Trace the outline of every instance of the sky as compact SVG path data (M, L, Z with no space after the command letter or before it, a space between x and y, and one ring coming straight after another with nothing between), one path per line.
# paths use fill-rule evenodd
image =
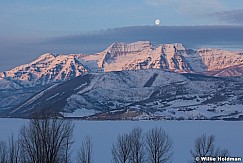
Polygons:
M220 25L243 24L243 4L242 0L160 0L89 0L20 0L0 0L0 20L1 24L0 29L0 36L13 37L19 36L26 37L46 37L73 34L96 31L119 27L134 26L153 25L155 19L161 19L161 26L184 26L207 25Z
M151 37L151 32L156 38L159 33L166 33L170 31L170 27L183 31L185 26L193 30L198 31L195 27L209 26L214 27L220 27L225 26L230 28L226 31L232 31L232 27L239 27L243 26L243 0L121 0L41 0L0 0L0 71L9 69L21 64L31 61L40 55L46 52L61 53L83 53L98 52L114 41L135 41L141 39L150 39L156 42L172 42L177 41L190 42L185 40L170 35L166 36L167 40L163 36L159 39ZM156 19L160 19L160 28L154 28L154 22ZM188 44L189 48L192 48L205 45L205 43L195 46ZM193 36L187 28L187 34ZM134 32L138 35L130 37ZM135 27L142 33L137 33ZM192 42L192 37L187 38ZM205 28L205 32L211 33ZM240 33L234 33L236 37ZM223 37L223 34L217 37L219 38ZM157 29L157 33L153 32ZM119 37L116 33L120 33ZM140 36L144 34L144 38ZM127 36L126 40L123 36ZM169 38L175 38L174 40Z

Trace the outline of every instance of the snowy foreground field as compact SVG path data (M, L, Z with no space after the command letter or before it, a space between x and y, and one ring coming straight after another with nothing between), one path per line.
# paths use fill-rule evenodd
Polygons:
M85 136L89 134L92 136L94 147L94 163L111 163L111 147L113 142L115 142L117 137L119 133L128 133L134 127L138 126L142 128L144 132L145 132L154 127L161 127L170 135L173 140L173 152L174 150L173 158L173 162L178 163L186 163L191 159L190 150L193 146L194 139L204 133L210 134L214 134L216 139L216 144L222 148L228 149L230 153L230 157L243 157L243 122L213 121L74 121L75 124L74 135L75 142L73 146L73 158L75 159L77 150L81 145L82 140ZM10 136L12 132L16 135L22 125L28 122L28 120L18 119L0 119L0 139L6 140Z

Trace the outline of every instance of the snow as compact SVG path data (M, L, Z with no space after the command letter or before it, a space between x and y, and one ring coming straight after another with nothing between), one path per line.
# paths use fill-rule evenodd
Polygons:
M73 90L76 90L74 91L84 88L87 84L87 83L83 83L85 84L82 84Z
M83 117L93 115L100 112L96 111L98 110L90 109L90 110L83 108L79 109L76 109L74 112L70 113L64 112L61 114L65 117Z
M197 51L197 56L198 54L205 65L206 65L208 71L209 70L215 70L224 68L232 66L239 65L243 63L243 55L239 54L237 51L233 51L217 49L206 48L202 48Z
M179 82L183 82L187 80L186 78L175 73L168 72L160 70L141 70L139 71L132 71L114 72L98 74L93 75L91 82L86 87L81 86L79 92L70 96L67 101L66 110L74 110L78 108L95 109L101 105L106 108L108 104L110 109L116 109L120 107L126 106L132 103L139 101L144 100L150 97L150 96L155 90L159 86L161 86ZM156 72L158 75L155 80L155 81L151 83L153 87L143 87L146 83ZM99 109L103 109L102 107Z
M76 59L82 56L81 54L60 55L56 55L49 53L47 53L42 55L31 63L23 65L16 67L13 69L0 74L0 76L4 76L4 78L8 78L10 80L15 81L20 84L26 87L38 85L36 84L48 84L53 82L57 82L69 80L70 78L79 76L88 72L88 70L84 68L84 66Z
M105 72L115 71L140 69L157 68L158 69L162 67L166 69L172 69L189 70L182 56L187 55L185 49L182 44L177 43L173 44L163 44L153 45L148 41L137 41L139 42L129 43L129 44L121 42L117 43L114 43L102 52L97 54L85 56L85 57L81 58L86 61L85 65L88 65L92 61L96 61L99 68L103 68ZM178 68L172 60L172 58L178 61ZM165 56L166 61L161 60L161 54ZM94 66L90 66L91 69Z
M48 101L54 98L60 94L58 93L56 93L56 94L46 99Z
M14 81L24 87L31 87L37 84L47 84L55 82L66 81L70 79L90 72L93 73L100 73L104 72L128 70L148 69L152 68L159 69L165 69L180 72L186 72L190 71L201 72L209 70L216 70L234 66L243 65L243 55L237 51L231 51L216 49L211 49L187 50L181 43L152 45L149 41L140 41L132 43L121 43L123 42L114 43L102 52L88 55L80 54L70 54L66 55L60 54L56 55L51 53L47 53L42 55L31 63L19 66L11 70L0 73L0 77ZM225 74L230 75L227 73L234 73L234 75L239 75L242 73L232 70L228 72L223 72L217 75ZM5 85L6 89L10 87Z
M1 77L0 78L0 90L6 90L4 89L10 90L19 89L22 87L20 86L14 82L10 81L7 80Z
M132 128L137 127L141 127L143 130L145 132L154 127L162 127L170 136L173 140L173 163L183 163L187 162L192 159L189 150L193 148L194 139L204 133L209 134L215 135L216 141L216 145L222 148L228 149L231 157L243 157L242 151L243 143L242 139L243 135L243 129L242 122L216 121L76 121L75 119L74 139L75 143L73 144L72 153L72 157L74 161L76 156L76 151L80 148L82 140L85 136L91 134L94 146L94 163L98 162L102 163L106 163L111 162L111 151L112 143L116 142L118 134L126 133L130 132ZM2 140L7 140L12 132L17 138L17 133L22 125L27 123L29 120L19 119L0 119L0 136Z
M237 100L238 95L234 95L231 91L234 86L230 87L228 82L229 94L226 95L225 90L222 91L218 88L225 85L223 81L219 80L210 81L210 78L205 77L197 81L191 80L184 75L177 74L177 73L164 70L152 69L147 70L114 72L96 74L92 75L92 79L90 83L86 85L82 85L74 89L79 91L71 96L67 99L67 104L64 108L69 112L78 109L84 108L88 110L93 109L101 111L104 111L104 108L109 108L109 110L117 110L124 107L132 109L133 108L138 111L141 110L151 114L153 116L159 116L169 118L175 118L196 119L201 117L210 119L211 118L237 118L243 113L242 104L238 103ZM225 98L221 100L208 102L211 104L203 103L206 101L219 95ZM149 87L144 87L152 77L152 79ZM134 119L141 119L140 115Z
M58 86L58 84L55 84L51 86L35 95L35 96L31 98L26 102L22 105L15 109L11 111L11 113L15 112L21 108L31 104L33 103L42 96L45 95L43 94ZM30 107L29 109L31 109Z

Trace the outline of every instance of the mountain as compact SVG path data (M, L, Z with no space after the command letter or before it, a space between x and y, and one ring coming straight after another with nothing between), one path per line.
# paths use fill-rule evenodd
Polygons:
M28 64L22 65L11 70L0 73L0 112L14 107L32 96L40 91L53 84L63 82L69 80L78 76L84 74L88 73L88 69L85 68L77 59L78 55L70 54L72 55L56 55L48 53L41 56L34 61Z
M26 64L15 68L9 71L4 72L0 73L0 78L12 81L23 87L29 87L37 85L43 85L55 82L60 82L69 80L83 74L87 73L89 71L78 61L77 57L81 55L77 55L72 54L68 55L56 55L50 53L44 54L34 61L29 64Z
M220 78L188 73L184 74L179 74L174 72L157 69L149 69L147 70L122 71L94 74L87 74L76 78L55 86L50 87L38 93L11 111L8 116L13 116L28 117L34 112L39 112L48 111L54 113L59 113L60 116L69 117L84 117L90 119L179 119L214 119L239 118L242 114L243 83L241 78Z
M166 69L182 71L190 71L191 69L190 65L185 61L186 50L182 44L169 44L153 45L147 41L141 41L137 42L128 44L124 43L114 43L104 51L95 55L89 55L82 58L86 61L97 60L97 64L99 68L101 68L106 72L114 71L129 70L133 70L153 68L160 69Z
M105 72L127 70L133 70L153 68L158 69L166 69L178 72L199 72L219 70L225 68L233 66L243 65L243 51L233 51L216 49L208 48L204 48L197 50L186 49L183 45L178 43L172 44L162 44L154 45L147 41L140 41L138 42L128 44L124 43L114 43L103 52L92 55L87 55L81 58L88 62L92 61L96 61L97 67ZM237 74L233 75L236 76Z
M230 76L243 76L243 64L241 65L239 65L227 67L225 68L212 71L207 71L203 73L210 76L217 76L221 77Z
M196 50L186 49L181 43L169 44L162 44L154 45L148 41L140 41L128 44L124 43L114 43L102 52L94 54L83 54L55 55L50 53L44 54L31 63L19 66L9 71L1 72L0 75L0 83L5 83L5 87L8 88L18 85L18 87L32 87L36 85L43 85L58 82L63 82L87 73L119 71L126 70L131 70L148 69L152 68L157 69L164 69L179 72L197 72L202 73L206 71L211 71L222 70L230 67L243 65L243 52L239 51L231 51L216 49L202 49ZM227 76L231 75L235 76L240 75L241 68L236 71L233 71L231 67L231 72L225 75ZM10 82L7 87L6 81ZM215 73L207 73L211 75ZM224 76L222 72L220 76Z
M0 73L0 115L7 116L27 117L38 110L47 109L57 113L61 116L74 116L75 114L101 118L103 113L108 118L114 111L121 119L120 110L122 114L126 114L125 110L135 110L134 114L142 114L150 117L167 114L162 118L179 118L179 115L174 116L159 109L160 108L167 110L173 108L173 110L179 107L186 108L197 111L196 116L190 112L185 111L181 116L188 119L205 118L214 118L218 114L221 118L226 117L230 117L232 111L225 111L225 115L217 110L218 109L225 110L225 107L238 112L234 117L240 115L241 111L238 107L242 107L241 100L241 77L231 77L234 76L242 76L243 72L243 55L242 51L232 51L207 48L203 48L198 50L186 49L181 43L153 45L151 42L145 41L131 43L114 43L103 51L95 54L73 54L65 55L61 54L57 55L50 53L44 54L29 64L22 65L11 70ZM216 109L215 116L202 114L204 109ZM212 97L212 102L207 103L202 101L209 101ZM223 101L219 100L217 96L222 97ZM178 90L181 94L177 95ZM168 94L163 91L167 90ZM195 108L195 104L199 109Z
M223 69L229 67L241 65L243 65L243 55L242 51L233 51L217 49L205 48L204 49L200 49L196 51L196 53L199 57L204 65L206 66L204 70L209 71Z

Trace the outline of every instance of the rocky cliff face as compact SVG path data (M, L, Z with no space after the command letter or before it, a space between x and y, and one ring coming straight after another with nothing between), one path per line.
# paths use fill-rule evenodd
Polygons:
M224 68L230 67L243 64L243 55L241 52L224 50L216 49L199 49L197 52L198 56L200 56L202 60L203 63L205 64L206 68L207 71L223 69Z
M88 72L88 71L77 59L79 55L56 55L49 53L45 54L44 54L34 61L29 64L26 64L15 68L9 71L4 72L0 73L0 77L3 79L16 83L21 86L26 87L34 86L39 84L43 85L51 83L56 82L66 81Z
M93 55L86 56L82 59L89 61L93 60L97 61L97 66L107 72L113 71L130 70L147 69L151 68L160 69L166 69L179 72L200 72L218 70L234 66L243 65L243 56L242 52L238 51L232 51L216 49L204 49L194 50L186 49L183 45L178 43L172 44L164 44L154 45L147 41L140 41L138 42L128 44L124 43L115 43L113 44L103 52ZM235 76L238 74L232 74Z
M184 55L186 55L186 50L182 44L165 44L154 46L149 42L145 41L139 41L141 42L130 43L132 44L119 43L115 43L102 53L99 54L104 57L101 66L106 72L112 71L129 70L148 69L150 68L165 69L181 71L190 71L191 67L190 66L185 59Z

